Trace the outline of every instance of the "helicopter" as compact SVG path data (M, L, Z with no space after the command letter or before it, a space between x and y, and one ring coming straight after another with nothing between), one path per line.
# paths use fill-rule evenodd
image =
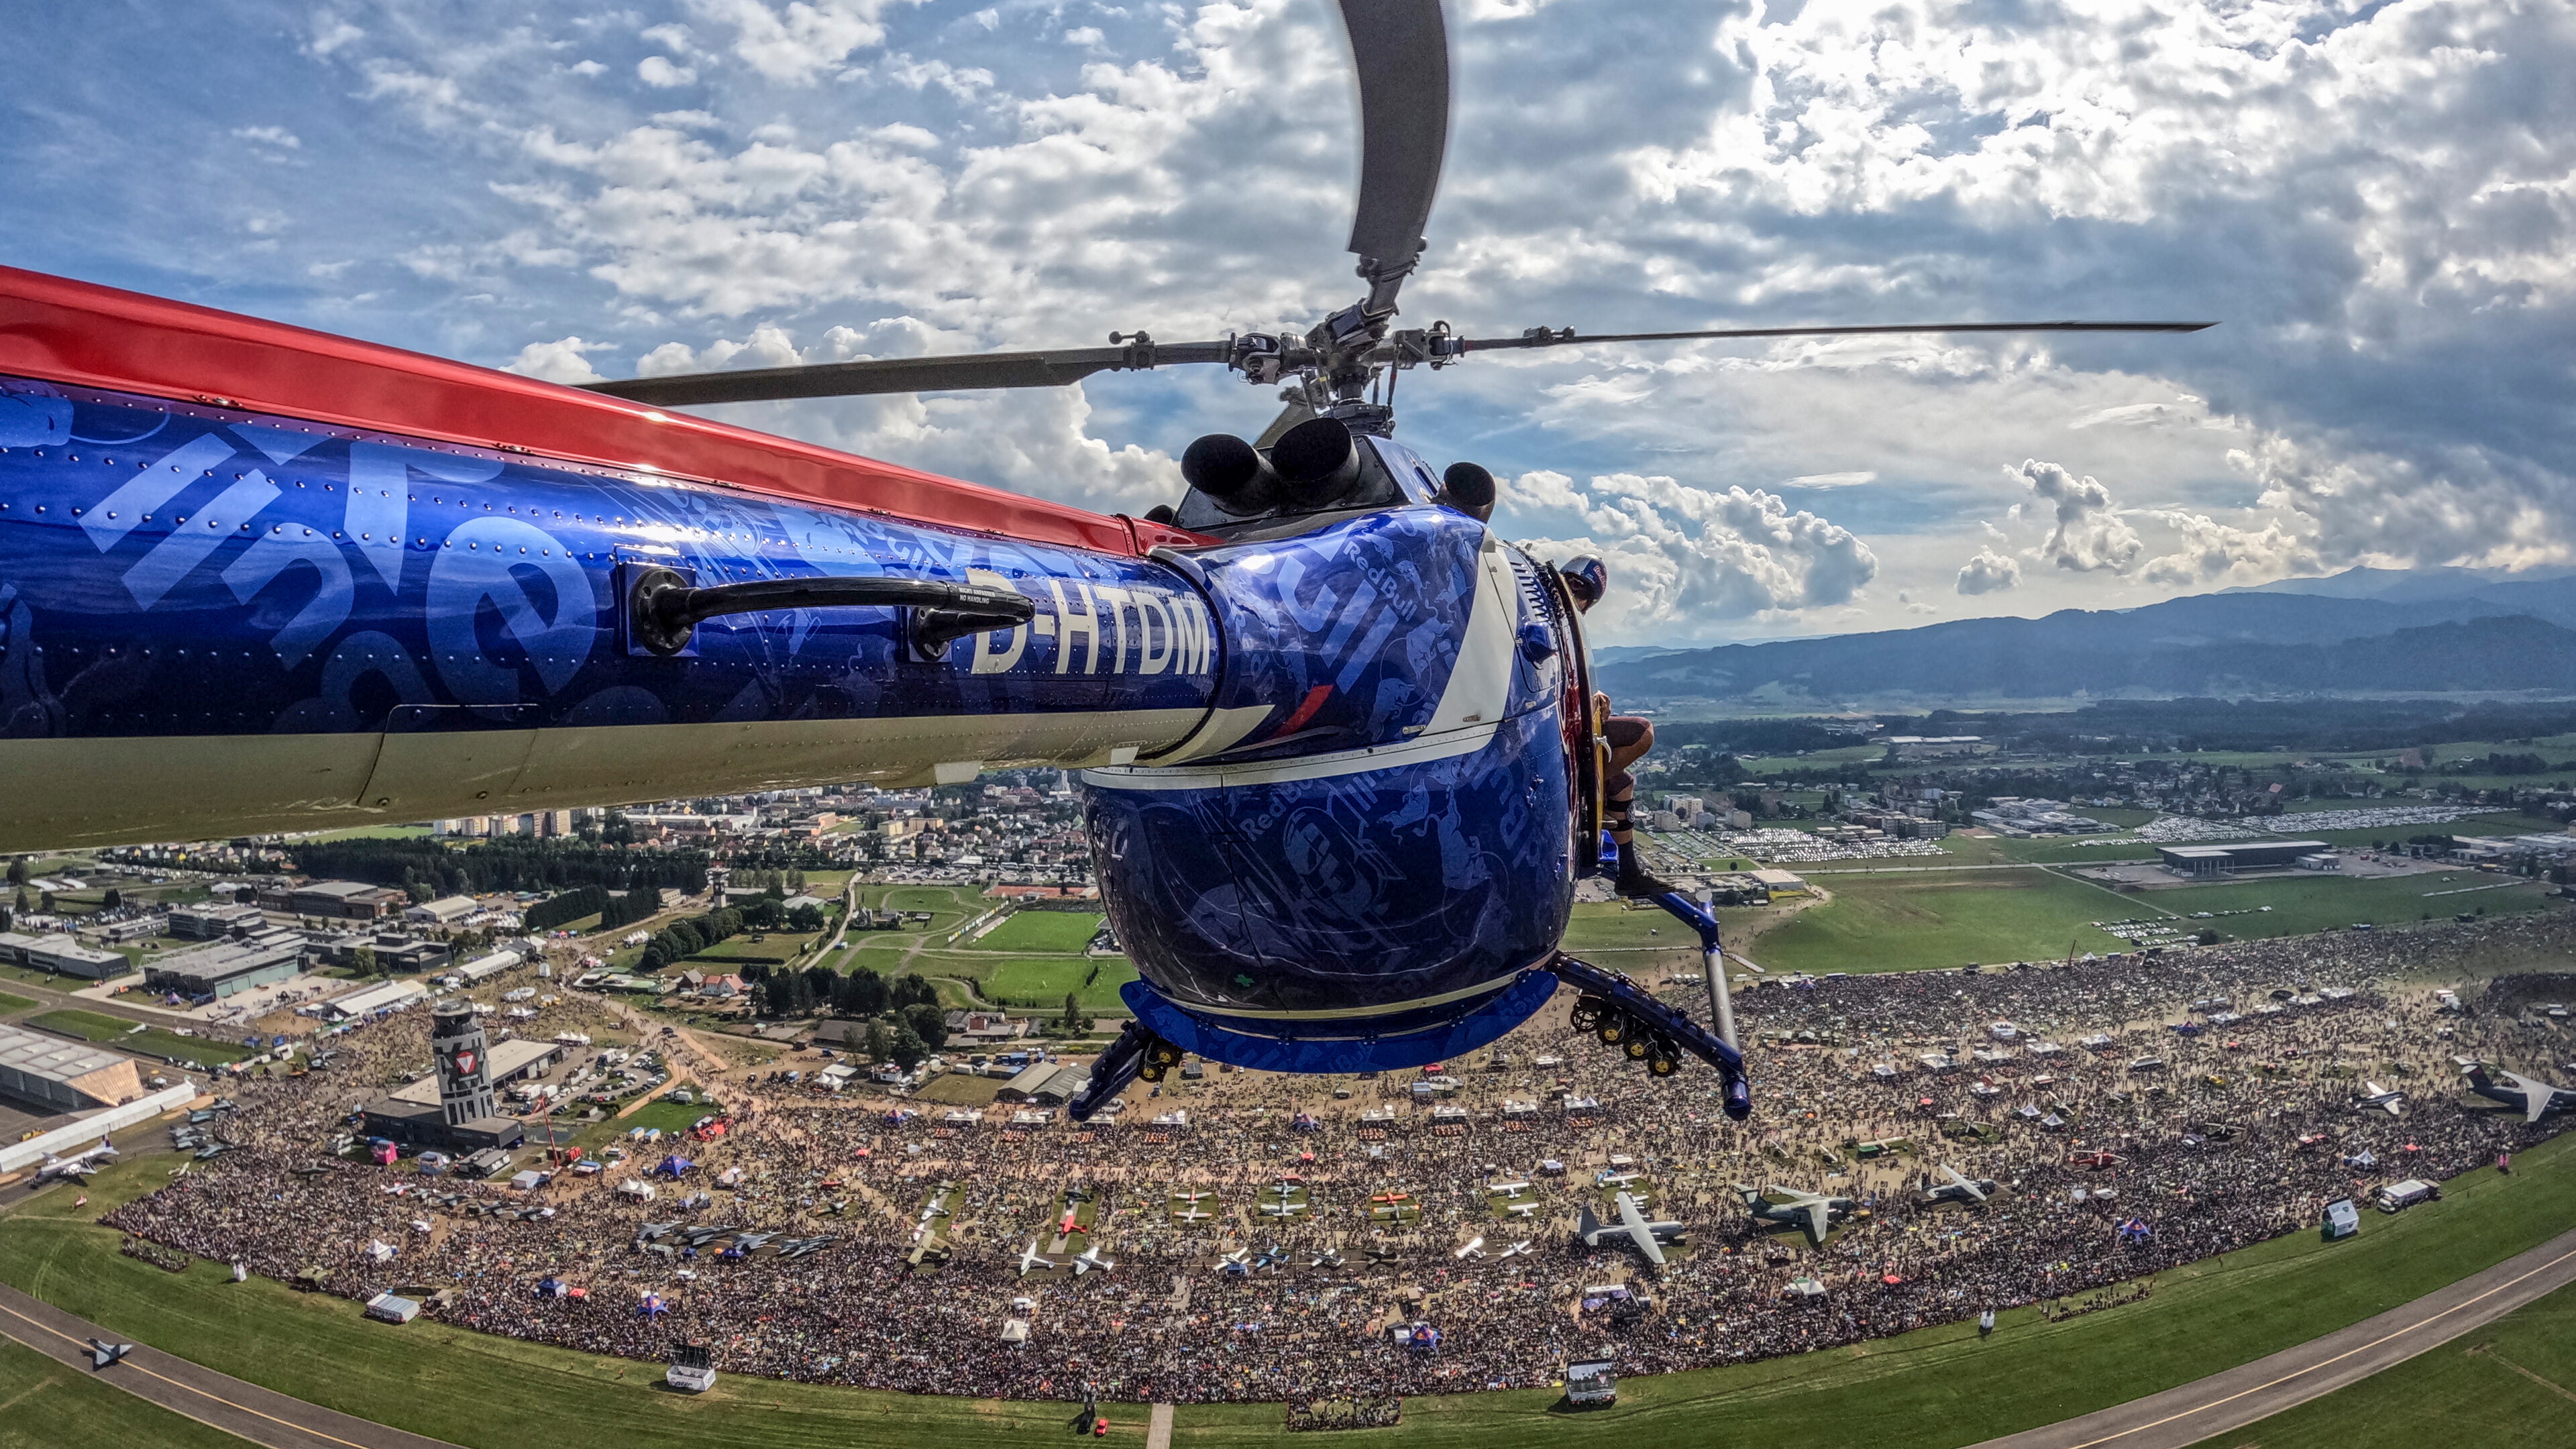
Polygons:
M1605 748L1578 606L1561 573L1491 531L1492 475L1468 460L1441 471L1394 437L1396 380L1495 350L1694 339L1902 333L2198 330L2189 322L1968 323L1741 328L1586 336L1549 326L1492 338L1396 325L1400 287L1420 263L1448 137L1449 49L1439 0L1339 0L1357 66L1362 148L1352 251L1365 294L1308 328L1175 343L1114 331L1107 346L654 377L574 388L61 278L0 267L0 772L0 852L274 832L861 782L892 788L963 783L994 767L1080 769L1086 826L1107 916L1141 978L1121 989L1133 1019L1067 1109L1078 1120L1193 1054L1242 1067L1308 1073L1410 1068L1484 1047L1575 984L1577 1024L1662 1077L1693 1055L1717 1069L1731 1115L1751 1108L1720 969L1709 970L1710 1024L1560 950L1576 882L1601 866ZM1071 384L1100 371L1221 365L1283 404L1256 439L1211 434L1185 450L1183 498L1142 518L1096 514L723 424L678 409L755 400ZM1717 952L1715 918L1676 892L1659 901Z

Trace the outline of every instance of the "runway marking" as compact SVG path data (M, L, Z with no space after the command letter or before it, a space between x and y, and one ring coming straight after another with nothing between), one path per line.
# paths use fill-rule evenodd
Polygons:
M267 1421L289 1430L351 1449L369 1449L373 1447L343 1439L314 1428L292 1422L158 1373L133 1362L129 1357L116 1365L131 1370L183 1391ZM0 1312L85 1350L90 1346L86 1340L65 1333L26 1315L4 1304L0 1304ZM234 1432L222 1425L170 1405L161 1406L229 1435Z
M2273 1380L2212 1401L2206 1402L2154 1421L2073 1445L2067 1449L2090 1449L2207 1412L2246 1397L2316 1373L2342 1361L2423 1328L2503 1292L2528 1279L2576 1257L2576 1249L2572 1249L2451 1307L2315 1364L2300 1368Z

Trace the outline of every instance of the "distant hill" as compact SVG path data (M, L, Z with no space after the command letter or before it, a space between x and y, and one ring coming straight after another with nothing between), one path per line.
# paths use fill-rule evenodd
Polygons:
M2451 581L2462 593L2405 600L2252 591L2187 597L2123 612L2064 611L2034 620L1999 618L1950 622L1915 629L1718 647L1604 661L1598 671L1601 684L1623 703L1704 701L1740 705L1754 699L1791 706L1857 700L2048 700L2074 697L2262 697L2298 694L2529 692L2576 696L2576 578L2496 582L2471 574Z

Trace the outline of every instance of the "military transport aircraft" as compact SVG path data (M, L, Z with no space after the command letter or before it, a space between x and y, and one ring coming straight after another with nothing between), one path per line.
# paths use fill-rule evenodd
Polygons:
M1573 983L1580 1026L1661 1077L1692 1055L1718 1070L1731 1116L1751 1108L1718 969L1706 1024L1560 949L1576 881L1600 868L1604 748L1580 619L1558 571L1491 532L1492 475L1464 460L1443 471L1393 438L1397 376L1495 351L1693 339L1896 333L2197 330L2202 322L1997 322L1701 329L1582 337L1562 326L1491 337L1396 325L1399 289L1421 260L1448 133L1450 68L1439 0L1340 0L1357 67L1362 141L1353 251L1365 294L1308 326L1179 343L1114 332L1109 345L633 379L582 390L56 277L0 268L0 776L0 851L287 831L866 781L895 788L964 781L1001 766L1079 767L1103 904L1141 979L1120 988L1134 1019L1067 1108L1078 1121L1185 1056L1292 1073L1404 1069L1483 1048ZM1142 519L1094 514L714 422L678 409L741 401L1069 384L1099 372L1187 364L1222 366L1285 404L1257 439L1211 434L1183 453L1184 497ZM1675 893L1660 898L1715 950L1715 922Z
M2366 1091L2349 1104L2354 1111L2361 1111L2376 1108L2384 1109L2392 1115L2401 1115L2405 1093L2400 1090L2385 1089L2373 1080L2365 1083Z
M83 1181L118 1157L119 1153L108 1138L102 1137L97 1145L67 1157L59 1157L49 1153L38 1167L30 1183L31 1187L52 1180L72 1180Z
M1646 1219L1634 1195L1622 1190L1615 1197L1616 1223L1604 1224L1595 1215L1589 1202L1580 1208L1576 1236L1588 1247L1599 1247L1604 1237L1625 1237L1655 1266L1665 1265L1664 1247L1678 1242L1686 1226L1678 1221Z
M2558 1087L2511 1072L2501 1072L2502 1084L2497 1083L2483 1064L2472 1064L2465 1068L2470 1090L2477 1095L2516 1107L2524 1112L2527 1122L2536 1123L2549 1112L2576 1110L2576 1088Z
M1928 1188L1923 1199L1926 1205L1951 1201L1972 1206L1985 1204L1998 1189L1998 1183L1989 1179L1970 1179L1961 1174L1954 1166L1943 1164L1938 1170L1946 1181Z
M1857 1209L1858 1203L1851 1198L1833 1197L1770 1185L1759 1191L1746 1184L1735 1184L1752 1217L1761 1222L1794 1226L1805 1236L1811 1247L1820 1247L1835 1225ZM1778 1196L1787 1200L1775 1203L1767 1194Z

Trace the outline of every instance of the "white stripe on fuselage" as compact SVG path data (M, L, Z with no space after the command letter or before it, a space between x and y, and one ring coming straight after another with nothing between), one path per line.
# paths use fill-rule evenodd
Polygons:
M1479 578L1456 660L1433 716L1416 737L1404 741L1300 758L1233 765L1112 767L1085 770L1084 782L1098 788L1130 790L1198 790L1312 780L1427 763L1476 752L1491 740L1509 708L1517 642L1518 592L1499 542L1488 532L1478 552Z

